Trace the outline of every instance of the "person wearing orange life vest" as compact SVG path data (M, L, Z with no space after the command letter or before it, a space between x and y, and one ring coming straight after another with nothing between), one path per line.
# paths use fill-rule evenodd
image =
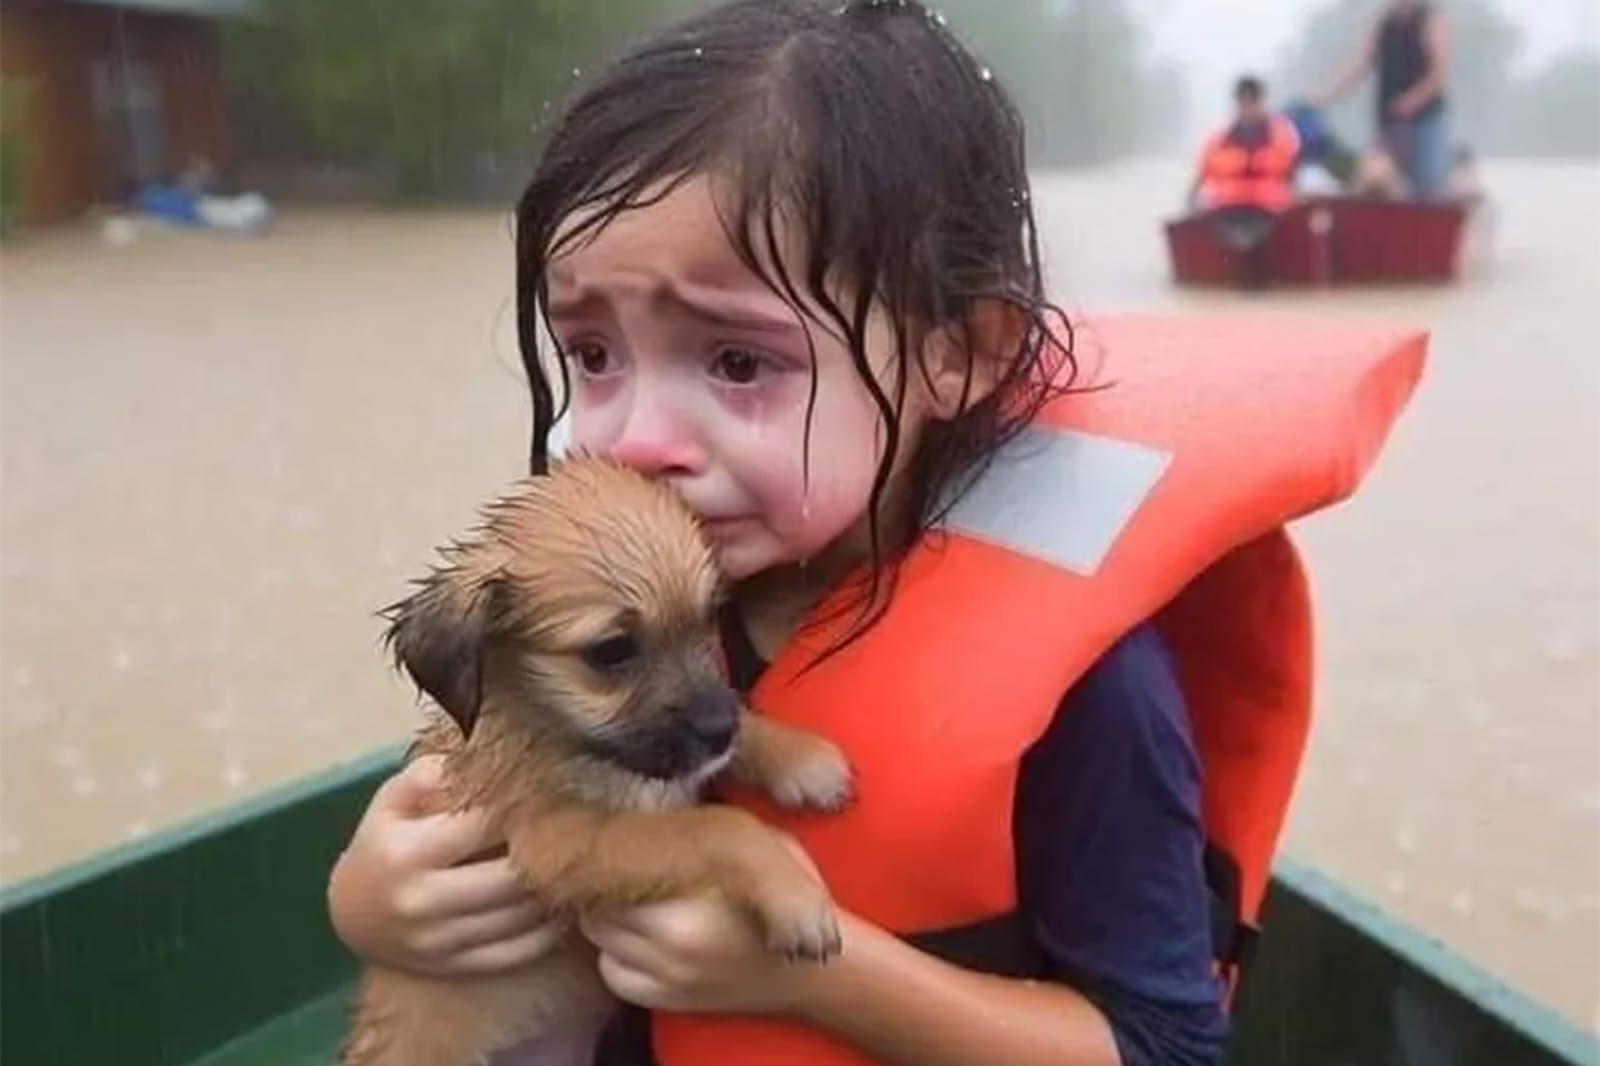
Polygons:
M579 917L609 988L629 1006L602 1065L1213 1066L1222 1059L1227 979L1238 973L1298 766L1309 710L1309 606L1285 522L1347 496L1371 461L1421 366L1421 340L1379 332L1143 321L1072 322L1046 299L1018 115L1001 83L917 2L735 0L663 32L608 68L561 113L517 211L518 325L534 407L533 470L548 460L559 395L569 395L572 445L631 465L677 488L700 516L729 580L728 655L757 712L802 723L840 744L856 770L856 803L838 816L792 817L732 789L722 797L785 830L837 903L843 951L826 965L794 965L770 952L748 917L713 895ZM334 926L357 952L398 968L466 978L534 961L566 930L544 921L482 819L417 816L437 781L420 759L380 790L330 882ZM505 1062L552 1063L536 1046Z
M1300 138L1291 120L1267 109L1265 85L1257 78L1248 75L1237 82L1234 91L1236 114L1228 127L1212 136L1205 145L1191 194L1198 207L1209 210L1249 209L1264 212L1280 212L1294 203L1293 176L1300 149Z

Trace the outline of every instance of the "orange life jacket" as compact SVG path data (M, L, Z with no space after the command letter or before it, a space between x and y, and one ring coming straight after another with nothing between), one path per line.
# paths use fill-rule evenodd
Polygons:
M1012 913L1017 905L1011 830L1013 794L1021 756L1045 730L1074 681L1128 630L1153 616L1172 648L1203 767L1204 822L1210 839L1237 863L1243 916L1258 914L1311 717L1311 618L1306 582L1283 525L1353 493L1422 372L1426 337L1352 325L1323 330L1242 320L1206 324L1133 318L1102 321L1080 335L1081 383L1108 387L1062 398L1003 453L953 511L945 527L910 552L886 615L844 651L806 670L849 619L801 630L766 672L751 697L759 712L818 731L843 746L857 771L858 801L837 816L789 815L753 795L730 797L798 837L816 862L839 905L901 936L957 927ZM762 1020L662 1013L652 1017L652 1041L660 1066L864 1066L869 1060L822 1032Z
M1217 133L1208 141L1202 157L1202 202L1209 208L1249 206L1271 211L1282 211L1294 202L1292 178L1300 147L1300 138L1292 122L1280 115L1270 115L1267 120L1267 140L1257 147L1238 143L1236 127Z

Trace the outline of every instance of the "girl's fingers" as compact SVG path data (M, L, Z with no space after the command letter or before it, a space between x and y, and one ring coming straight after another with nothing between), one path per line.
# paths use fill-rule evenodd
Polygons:
M530 900L525 900L497 909L462 916L441 924L436 932L427 935L420 948L430 954L457 955L539 931L546 923L545 914Z
M660 1009L671 1006L660 983L646 973L631 966L617 957L609 954L602 954L598 961L598 971L603 982L613 995L624 1002L648 1009Z
M535 901L514 871L508 859L498 858L462 866L431 871L418 879L414 912L417 916L444 918L475 915L520 903L532 905Z
M652 970L660 961L660 952L650 938L629 923L621 920L580 918L581 932L600 952L633 969Z
M484 812L475 809L463 812L436 814L414 819L406 824L404 846L412 866L426 869L451 867L494 850L505 842L497 838Z
M407 764L398 772L382 784L375 794L372 806L391 810L402 815L413 816L424 811L429 803L434 800L443 786L442 756L423 756Z
M547 923L529 932L508 940L502 940L480 946L454 956L443 969L446 975L462 976L491 974L512 970L532 964L543 957L563 939L568 930L564 923Z

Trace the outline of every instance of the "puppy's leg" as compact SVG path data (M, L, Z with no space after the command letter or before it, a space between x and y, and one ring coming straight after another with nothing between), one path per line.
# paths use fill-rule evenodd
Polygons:
M737 780L764 791L787 810L808 809L829 812L837 811L848 803L852 794L850 767L842 752L833 744L811 733L746 711L741 716L730 772Z
M747 813L732 807L708 806L666 811L609 813L586 810L546 811L515 820L509 834L510 857L550 907L576 911L625 906L718 890L751 911L761 923L770 949L788 957L821 961L838 953L841 944L836 915L826 890L777 833Z

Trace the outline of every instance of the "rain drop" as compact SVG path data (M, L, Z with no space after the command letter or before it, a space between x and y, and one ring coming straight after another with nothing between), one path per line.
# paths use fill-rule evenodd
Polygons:
M986 66L980 70L980 77L983 82L987 83L992 82L993 78L992 70Z
M223 769L221 775L222 780L230 789L239 789L248 783L249 777L248 771L240 764L236 762L230 762Z
M1475 903L1471 893L1463 889L1456 892L1450 902L1451 909L1456 913L1464 916L1471 915L1475 909Z
M52 755L52 761L55 765L64 769L81 765L86 760L82 749L69 745L63 745L56 748Z
M581 68L575 66L572 70L572 77L577 78L581 77Z
M1398 826L1393 833L1393 842L1396 849L1403 855L1411 855L1415 853L1418 846L1417 832L1412 826Z
M703 57L704 53L704 47L696 46L693 54L698 58Z

